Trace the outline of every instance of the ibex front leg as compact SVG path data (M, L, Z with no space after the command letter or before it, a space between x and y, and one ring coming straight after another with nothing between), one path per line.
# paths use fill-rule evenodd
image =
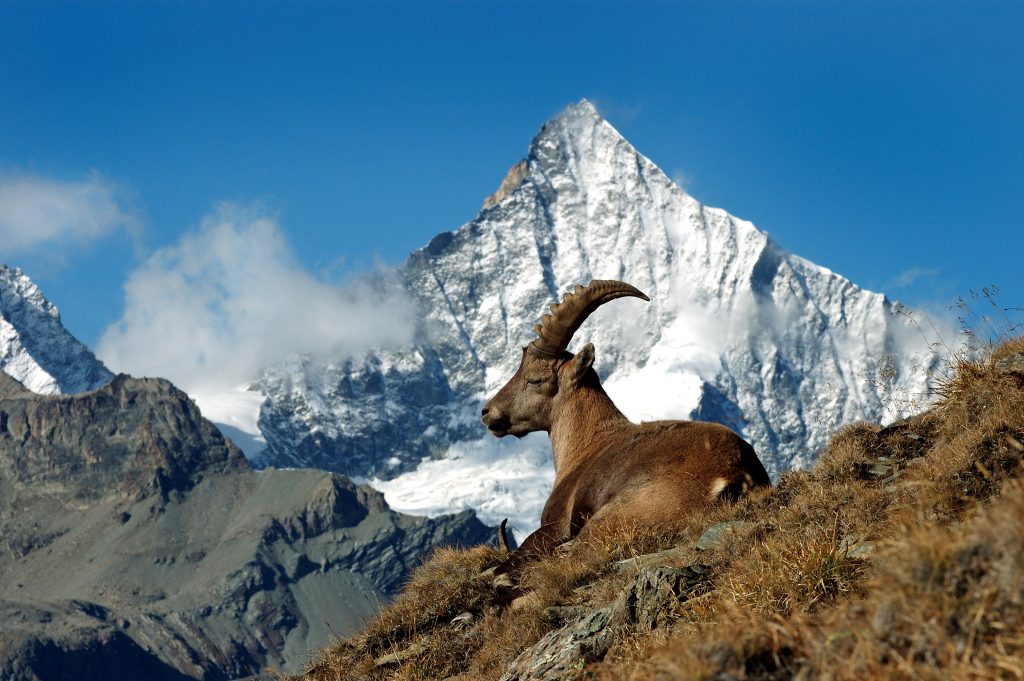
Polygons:
M495 568L493 585L496 589L507 590L517 592L523 566L529 562L552 553L556 547L571 539L567 528L563 522L550 522L543 525L537 530L526 538L520 546L508 556L506 560Z

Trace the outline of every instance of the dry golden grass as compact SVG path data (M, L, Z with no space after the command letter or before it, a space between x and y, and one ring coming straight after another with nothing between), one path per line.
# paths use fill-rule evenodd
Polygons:
M326 649L301 679L497 679L516 655L552 630L614 600L636 569L615 569L615 563L678 546L661 563L678 567L699 561L710 577L710 591L682 599L669 614L674 623L669 629L621 628L603 661L590 665L584 674L600 679L776 679L791 678L1024 679L1024 373L1005 369L1006 360L1024 353L1024 338L1002 344L980 361L957 360L955 374L941 386L939 402L931 411L887 427L859 423L839 431L811 471L786 473L773 489L683 520L672 528L619 528L532 565L523 579L533 596L502 612L490 607L490 581L478 573L500 560L495 550L443 551L415 572L405 592L363 634ZM724 520L743 521L726 540L698 555L692 548L705 528ZM375 661L401 650L409 657L378 666ZM475 614L469 625L450 623L463 610Z

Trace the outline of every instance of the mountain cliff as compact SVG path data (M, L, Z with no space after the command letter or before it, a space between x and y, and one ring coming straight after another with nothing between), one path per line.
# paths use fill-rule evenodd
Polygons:
M493 536L470 512L430 520L392 512L380 493L337 474L308 470L252 470L241 452L205 419L187 396L163 379L136 379L121 375L94 391L72 395L38 396L0 371L0 603L0 677L10 680L64 678L74 669L75 679L228 679L252 675L269 665L291 669L304 661L309 649L361 626L401 586L409 569L439 544L474 545Z
M294 358L266 371L254 387L265 396L258 423L268 447L258 458L262 465L311 465L373 478L397 507L429 511L473 506L492 519L510 514L524 526L535 525L544 495L535 492L552 478L531 472L548 466L546 440L531 437L517 444L488 440L478 420L481 402L508 379L546 306L579 283L602 278L627 280L648 294L652 302L616 301L599 310L577 333L572 349L589 340L597 346L597 369L610 395L632 420L689 417L722 422L752 441L773 477L788 469L808 466L836 427L856 420L886 420L894 396L926 394L927 375L913 370L922 361L903 351L911 334L886 297L862 289L842 277L785 251L766 233L720 209L706 207L682 190L583 100L546 123L474 220L454 231L441 233L409 257L396 278L420 308L421 322L415 345L354 359Z

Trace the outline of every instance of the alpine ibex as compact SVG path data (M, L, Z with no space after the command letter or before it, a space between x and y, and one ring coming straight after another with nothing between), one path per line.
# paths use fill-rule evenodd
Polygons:
M633 424L614 406L593 368L595 347L588 342L574 355L565 351L576 330L598 306L622 296L650 299L633 286L619 281L596 280L565 295L535 329L538 336L524 348L521 363L513 377L482 409L482 420L494 436L514 435L520 437L535 431L549 432L556 474L554 486L541 515L541 525L495 571L497 585L513 586L523 563L553 551L555 547L605 526L617 524L665 524L723 498L733 498L752 488L770 485L768 475L752 447L729 428L708 422L662 421Z

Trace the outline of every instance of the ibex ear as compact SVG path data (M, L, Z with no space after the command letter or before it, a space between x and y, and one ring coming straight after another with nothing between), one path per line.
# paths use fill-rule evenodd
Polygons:
M593 343L587 343L577 352L570 365L571 374L573 382L579 382L587 372L593 365L595 358L595 349Z

